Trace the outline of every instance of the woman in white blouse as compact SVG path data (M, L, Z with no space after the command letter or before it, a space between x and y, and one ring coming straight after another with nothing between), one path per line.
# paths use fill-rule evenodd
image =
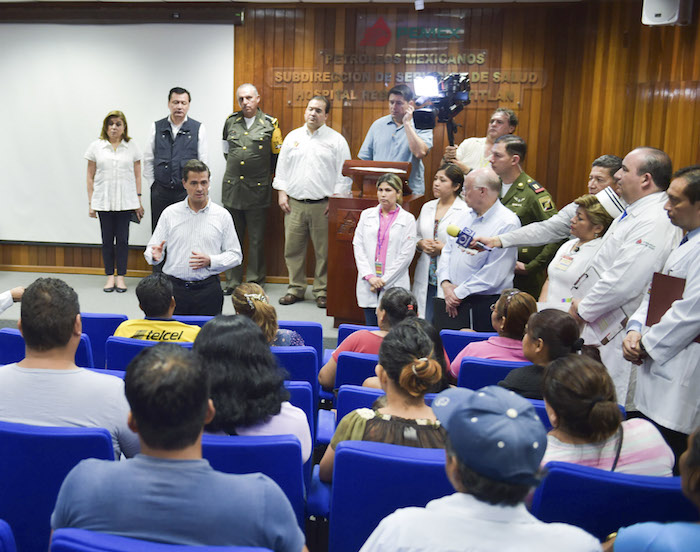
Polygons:
M436 173L433 182L433 195L436 199L423 204L417 223L417 240L416 248L421 252L414 275L413 293L417 300L420 316L431 322L433 309L433 298L436 294L437 289L436 274L437 264L441 252L447 240L447 226L460 217L462 213L468 209L466 203L459 197L463 186L464 176L461 170L455 164L443 164Z
M587 194L576 199L574 203L578 206L576 213L571 220L571 233L575 238L568 241L561 246L548 267L548 278L543 287L539 299L539 303L546 303L551 307L568 311L572 296L571 287L587 268L591 259L599 249L602 242L602 237L614 220L601 204L595 195Z
M403 183L396 174L384 174L377 181L377 197L380 204L376 207L370 207L362 212L356 228L353 240L353 246L358 274L356 290L358 304L364 311L367 325L377 326L376 308L385 290L394 287L399 287L410 291L409 266L414 256L416 232L416 222L414 216L401 208Z
M127 266L129 225L133 212L140 220L144 212L141 202L141 152L128 135L127 121L122 111L111 111L104 119L99 140L92 142L85 153L87 161L87 188L89 204L89 216L94 218L99 216L101 230L103 259L107 281L102 291L109 292L116 291L122 293L127 290L124 278ZM117 270L116 285L114 275L115 265Z

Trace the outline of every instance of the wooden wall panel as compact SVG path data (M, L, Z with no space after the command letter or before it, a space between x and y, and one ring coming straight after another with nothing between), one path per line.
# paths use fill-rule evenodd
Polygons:
M449 18L460 18L465 36L447 47L450 54L486 50L486 62L481 66L391 64L366 66L336 64L325 69L333 71L467 71L521 70L542 71L545 86L523 90L518 105L504 104L517 110L521 122L517 131L529 142L529 153L523 168L546 186L561 206L585 192L590 162L604 153L624 154L638 145L653 145L669 152L676 168L700 161L700 37L700 9L695 7L692 26L680 27L644 27L641 23L641 0L614 2L595 0L568 4L529 4L441 5L416 12L411 5L385 5L350 3L342 5L245 5L245 24L235 29L234 86L252 81L262 94L262 109L278 118L284 135L303 124L304 102L290 100L289 90L300 92L310 88L296 84L283 88L273 86L272 68L315 70L322 50L338 53L370 53L359 44L364 27L382 17L393 30L398 23L436 28ZM2 246L2 266L43 264L99 270L100 257L98 248ZM346 137L355 156L372 121L388 112L385 102L335 101L328 124ZM287 276L283 258L283 220L278 207L271 204L268 221L268 273L276 279ZM475 101L456 117L458 142L468 136L483 136L495 102ZM425 161L428 196L432 177L438 166L447 141L442 124L434 132L434 148ZM371 53L391 53L422 46L395 34L384 48L373 47ZM146 269L136 253L129 270ZM341 83L330 83L325 87L335 91L347 88ZM491 82L487 87L491 94L498 88ZM377 90L373 82L367 89Z

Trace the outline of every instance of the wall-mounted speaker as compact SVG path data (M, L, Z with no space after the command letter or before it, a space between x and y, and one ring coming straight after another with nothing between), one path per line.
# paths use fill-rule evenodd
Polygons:
M692 0L643 0L642 15L642 23L649 26L668 25L687 25L691 23L692 9Z

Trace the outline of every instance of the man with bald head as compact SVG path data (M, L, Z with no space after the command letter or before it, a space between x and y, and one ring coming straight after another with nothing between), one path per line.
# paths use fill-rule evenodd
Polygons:
M222 186L222 202L232 215L239 241L243 245L247 228L249 243L246 259L247 264L246 281L264 285L266 278L264 244L267 210L271 200L271 178L282 143L282 136L276 118L266 114L259 109L260 95L254 85L247 83L239 86L236 92L237 101L241 109L228 117L223 128L223 150L227 163ZM230 295L235 287L242 283L244 274L244 265L226 271L225 295Z
M640 305L653 274L661 269L673 246L680 241L680 230L673 226L664 210L672 171L671 160L665 152L652 147L639 147L628 153L622 161L622 166L615 176L619 182L622 197L628 205L623 213L615 219L605 235L598 251L592 259L587 273L593 284L582 297L574 299L569 312L585 325L582 334L586 344L599 345L603 362L613 379L616 387L618 401L632 409L636 374L631 363L623 359L622 344L625 334L620 324L610 324L614 320L625 323L619 310L630 317ZM605 331L600 323L607 320Z
M503 290L512 287L517 249L496 249L480 253L467 247L473 235L497 235L521 227L517 216L499 201L501 186L500 178L488 168L471 171L464 179L464 200L471 209L455 222L460 228L459 236L449 238L442 252L437 268L438 296L435 300L435 313L434 324L439 329L460 329L466 327L479 331L491 331L490 305L496 301Z

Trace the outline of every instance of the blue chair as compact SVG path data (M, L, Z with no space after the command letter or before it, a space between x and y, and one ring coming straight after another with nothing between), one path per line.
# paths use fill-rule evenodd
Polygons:
M88 335L90 339L92 353L94 361L94 367L101 368L105 368L105 345L107 338L113 335L120 324L128 320L126 315L117 314L95 313L81 312L82 328L84 333Z
M364 353L348 352L342 352L338 357L335 386L337 388L345 384L356 385L361 385L366 378L376 375L375 368L378 362L378 355Z
M317 322L299 321L278 321L278 328L296 331L303 338L305 346L310 346L316 348L317 358L319 365L319 370L321 366L320 362L323 357L323 328L321 324Z
M290 394L289 402L293 405L303 410L306 415L309 424L311 435L312 446L315 441L314 422L314 415L313 392L311 386L308 382L296 381L285 381L284 386ZM313 465L313 454L304 465L304 477L306 489L309 487L311 479L311 473Z
M304 479L301 455L301 446L297 438L291 435L269 436L225 436L205 434L202 439L203 456L207 459L213 468L222 472L238 474L261 472L275 481L287 496L296 514L300 526L303 530L305 525L304 514Z
M12 531L10 527L4 520L0 520L0 552L16 552L16 546L14 538Z
M110 336L105 343L105 348L106 368L110 370L118 370L125 371L130 361L142 350L147 347L152 347L160 342L155 341L143 340L129 338ZM190 342L173 342L183 347L191 349L194 344Z
M488 385L496 385L499 381L503 380L510 371L516 368L529 365L529 362L513 362L471 357L463 357L461 365L457 385L463 387L476 390Z
M289 380L309 382L313 390L314 406L316 408L318 404L319 383L318 382L318 364L315 347L305 345L294 347L290 346L280 347L271 347L271 350L277 359L280 366L284 368L289 374Z
M361 330L375 331L380 329L376 326L371 326L351 324L340 324L338 328L337 347L351 334L356 331ZM327 363L334 349L325 349L323 359L323 364Z
M53 535L50 552L122 552L126 551L135 552L241 552L270 551L266 548L229 546L194 546L166 544L146 541L114 535L89 531L81 529L66 528L56 530Z
M8 364L18 362L25 357L25 342L19 330L11 328L2 328L0 331L0 365ZM75 362L77 366L84 367L94 367L94 362L90 338L84 333L83 333L75 355Z
M353 385L344 385L339 388L337 403L337 421L341 420L345 415L354 410L360 408L372 408L372 406L377 399L385 395L383 390ZM437 394L431 393L425 395L425 400L426 404L430 405Z
M446 352L450 361L453 361L466 345L475 341L482 341L499 334L492 332L470 332L455 330L441 330L440 335Z
M411 506L423 506L432 500L455 492L445 473L445 453L443 449L425 449L362 441L344 441L336 447L330 506L329 529L329 552L357 552L383 518L400 508Z
M54 508L59 489L67 473L83 459L91 457L114 461L114 452L110 433L102 428L47 427L0 422L0 518L6 520L13 530L18 549L23 552L48 550L50 530L50 517Z
M679 477L659 477L614 473L594 468L561 462L550 462L546 467L548 473L534 494L531 511L538 519L547 522L563 522L580 527L601 540L621 527L648 521L666 522L677 521L698 522L698 512L689 500L683 496Z
M173 319L186 324L193 325L202 326L206 323L213 318L213 316L203 315L173 315Z

